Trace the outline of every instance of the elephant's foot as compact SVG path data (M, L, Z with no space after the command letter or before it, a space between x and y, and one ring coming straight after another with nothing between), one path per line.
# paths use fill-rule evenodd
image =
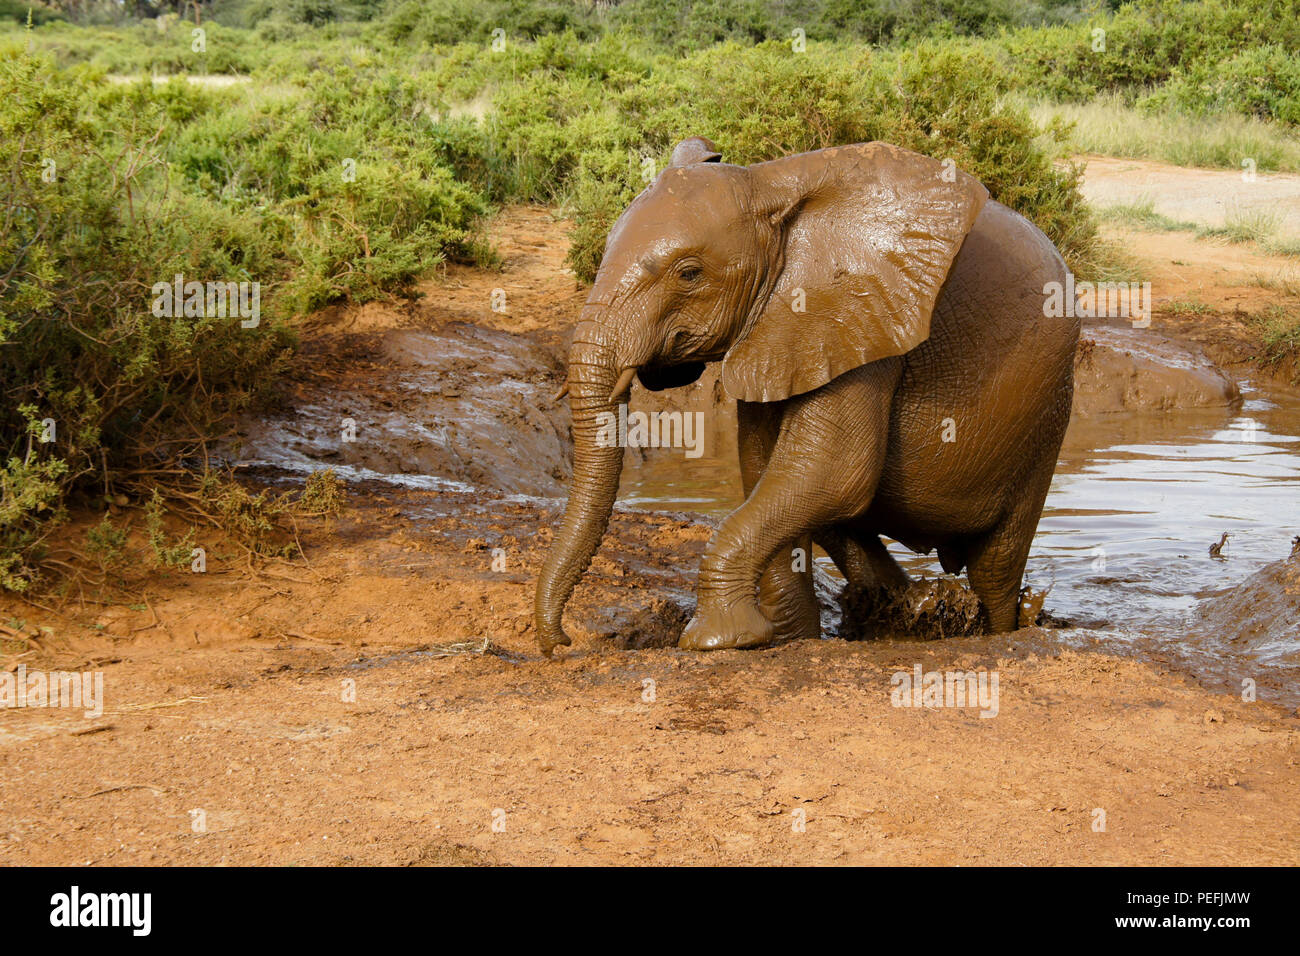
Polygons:
M785 594L768 601L768 595L760 591L760 612L772 623L774 640L782 642L804 639L815 639L821 637L820 612L815 600L805 600L803 593Z
M754 647L771 643L774 636L774 627L752 601L739 601L727 607L701 604L696 613L683 632L678 647L694 650L709 650Z
M760 579L758 594L759 611L772 623L775 640L782 642L803 639L817 639L820 635L820 610L814 593L811 574L795 572L788 568L782 555L766 571ZM811 551L811 540L800 543L806 556Z

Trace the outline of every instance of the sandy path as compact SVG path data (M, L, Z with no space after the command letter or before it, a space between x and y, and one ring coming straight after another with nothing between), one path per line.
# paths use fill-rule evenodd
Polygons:
M1245 171L1194 169L1153 161L1081 155L1078 160L1087 164L1082 191L1090 203L1100 207L1134 203L1150 198L1156 211L1177 220L1212 226L1222 225L1227 217L1244 213L1261 212L1277 218L1279 236L1300 236L1300 174L1256 173L1252 182L1243 178Z

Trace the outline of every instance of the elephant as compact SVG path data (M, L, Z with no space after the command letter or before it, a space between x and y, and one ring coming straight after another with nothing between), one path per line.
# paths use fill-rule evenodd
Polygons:
M905 587L909 579L880 538L885 536L920 554L936 553L946 573L966 572L982 608L985 631L1016 630L1023 573L1070 414L1079 319L1050 316L1044 305L1051 282L1065 284L1067 267L1051 240L1026 218L992 198L982 182L953 165L880 141L827 148L746 166L723 163L716 145L698 136L676 146L670 163L616 220L574 333L563 394L569 394L574 448L572 490L538 577L534 613L535 634L546 656L571 640L562 628L562 611L606 532L618 486L624 450L596 434L624 400L633 378L652 391L697 381L708 363L721 362L720 383L737 402L739 461L745 501L719 524L699 565L697 606L678 646L698 650L752 647L821 633L809 562L796 570L795 549L821 545L851 585L871 589Z

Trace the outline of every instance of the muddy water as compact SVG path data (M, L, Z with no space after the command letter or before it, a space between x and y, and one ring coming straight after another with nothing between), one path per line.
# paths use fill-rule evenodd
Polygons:
M1186 629L1201 599L1231 588L1264 564L1288 556L1292 537L1300 532L1300 401L1294 396L1250 390L1239 409L1139 415L1116 415L1072 421L1031 556L1027 578L1038 587L1053 585L1049 603L1055 612L1081 625L1126 626L1179 632ZM1225 531L1231 535L1219 559L1207 553Z
M1181 631L1185 629L1200 600L1231 588L1264 564L1287 556L1300 522L1300 397L1277 392L1265 393L1250 388L1240 409L1150 414L1120 414L1072 420L1026 571L1027 584L1051 590L1047 605L1054 614L1082 627L1113 626ZM648 510L694 510L721 519L742 501L733 463L706 458L691 461L668 449L648 452L644 463L630 463L624 473L620 503ZM891 551L910 572L940 574L937 561L891 542ZM1218 560L1207 552L1225 530L1231 535Z

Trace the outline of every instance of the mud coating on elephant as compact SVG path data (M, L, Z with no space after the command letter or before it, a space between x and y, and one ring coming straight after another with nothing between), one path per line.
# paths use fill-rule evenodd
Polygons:
M720 524L700 564L696 613L680 636L681 647L700 649L750 647L819 633L809 565L791 559L818 543L858 591L905 587L908 579L880 541L884 535L922 553L937 550L947 572L965 570L991 631L1015 629L1024 567L1069 416L1078 319L1046 316L1042 290L1065 277L1065 264L1049 240L1025 218L989 198L984 185L952 166L881 142L837 147L745 167L722 163L714 144L697 138L679 145L669 165L616 221L571 346L566 387L573 420L574 479L564 515L538 579L534 622L543 651L571 642L561 625L564 606L600 544L618 489L623 450L599 439L599 423L616 414L634 378L653 390L694 381L707 362L722 362L721 385L738 401L738 443L745 501Z

